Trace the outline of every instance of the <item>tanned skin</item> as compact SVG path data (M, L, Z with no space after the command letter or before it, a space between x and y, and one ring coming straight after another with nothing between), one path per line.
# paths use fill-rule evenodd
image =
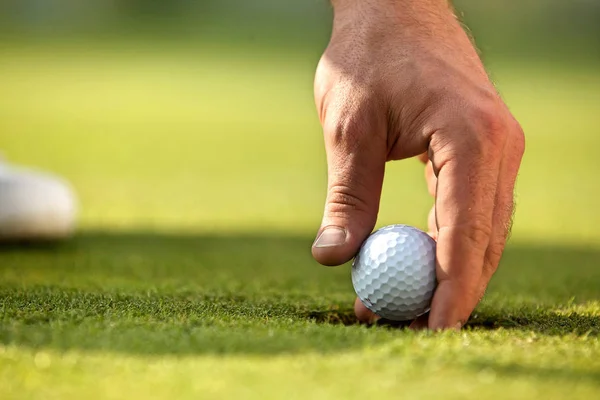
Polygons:
M525 146L523 131L495 89L472 42L457 19L450 4L444 0L333 0L334 18L331 38L317 68L314 87L317 110L323 128L328 167L328 188L323 220L312 249L313 257L324 266L340 265L350 260L373 229L377 218L386 162L416 157L424 162L428 190L435 200L428 222L429 232L437 241L437 287L429 314L414 321L411 327L432 329L461 328L483 296L486 288L499 263L509 234L513 211L513 196L515 183ZM357 300L354 311L361 321L372 322L377 318Z

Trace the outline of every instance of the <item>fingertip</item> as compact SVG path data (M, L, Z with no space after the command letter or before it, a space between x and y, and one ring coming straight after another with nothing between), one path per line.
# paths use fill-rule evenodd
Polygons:
M327 266L335 266L344 264L354 258L359 249L362 242L352 238L347 229L339 226L326 226L320 230L315 241L312 246L311 252L314 259L321 264Z
M327 267L333 267L342 265L352 260L353 256L346 253L348 253L346 249L339 249L333 248L327 249L317 248L313 247L311 251L314 259L320 264Z
M346 257L344 249L340 249L330 248L326 249L313 247L311 251L313 257L319 264L330 267L342 265L351 259L351 257Z
M428 323L429 319L429 312L418 317L410 324L409 329L416 330L416 331L428 329L429 325Z
M372 324L376 322L380 317L367 308L360 300L358 297L355 301L354 308L355 314L360 323Z
M439 283L433 298L431 309L429 316L429 329L436 331L441 330L460 330L468 318L471 310L470 301L465 290L461 290L461 288L454 285L452 281L443 281Z

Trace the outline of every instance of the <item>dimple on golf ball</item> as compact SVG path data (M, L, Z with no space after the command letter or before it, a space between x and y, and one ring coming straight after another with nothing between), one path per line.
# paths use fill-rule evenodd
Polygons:
M437 284L435 270L436 256L436 242L426 233L416 228L405 225L390 225L373 232L362 245L352 265L352 282L358 297L367 308L382 318L398 321L404 321L411 320L429 311L432 297Z

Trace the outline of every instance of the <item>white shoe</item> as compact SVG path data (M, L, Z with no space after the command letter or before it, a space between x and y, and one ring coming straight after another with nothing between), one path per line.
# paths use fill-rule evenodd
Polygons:
M0 241L27 240L56 240L70 237L75 229L77 208L75 195L69 184L65 180L50 174L9 166L0 160Z

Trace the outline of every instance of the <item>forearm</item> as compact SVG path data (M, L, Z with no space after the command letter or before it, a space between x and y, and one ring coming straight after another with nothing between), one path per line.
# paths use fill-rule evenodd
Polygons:
M452 13L452 7L450 1L446 0L331 0L335 15L351 14L378 15L399 18L404 21L409 22L416 20L437 19L441 16L445 16Z
M473 60L478 58L470 39L457 19L451 4L449 0L331 0L334 11L332 42L339 46L350 48L357 46L361 48L370 56L374 56L373 52L382 51L386 52L390 50L379 45L383 42L394 43L407 51L419 51L426 42L435 42L434 51L453 51L458 47L465 53L465 62L469 63ZM387 59L380 54L383 60Z
M341 31L346 35L350 28L355 34L363 32L369 35L388 35L391 29L395 34L417 37L437 37L450 35L462 29L455 17L452 6L448 0L331 0L334 12L334 18L333 33L335 34Z

